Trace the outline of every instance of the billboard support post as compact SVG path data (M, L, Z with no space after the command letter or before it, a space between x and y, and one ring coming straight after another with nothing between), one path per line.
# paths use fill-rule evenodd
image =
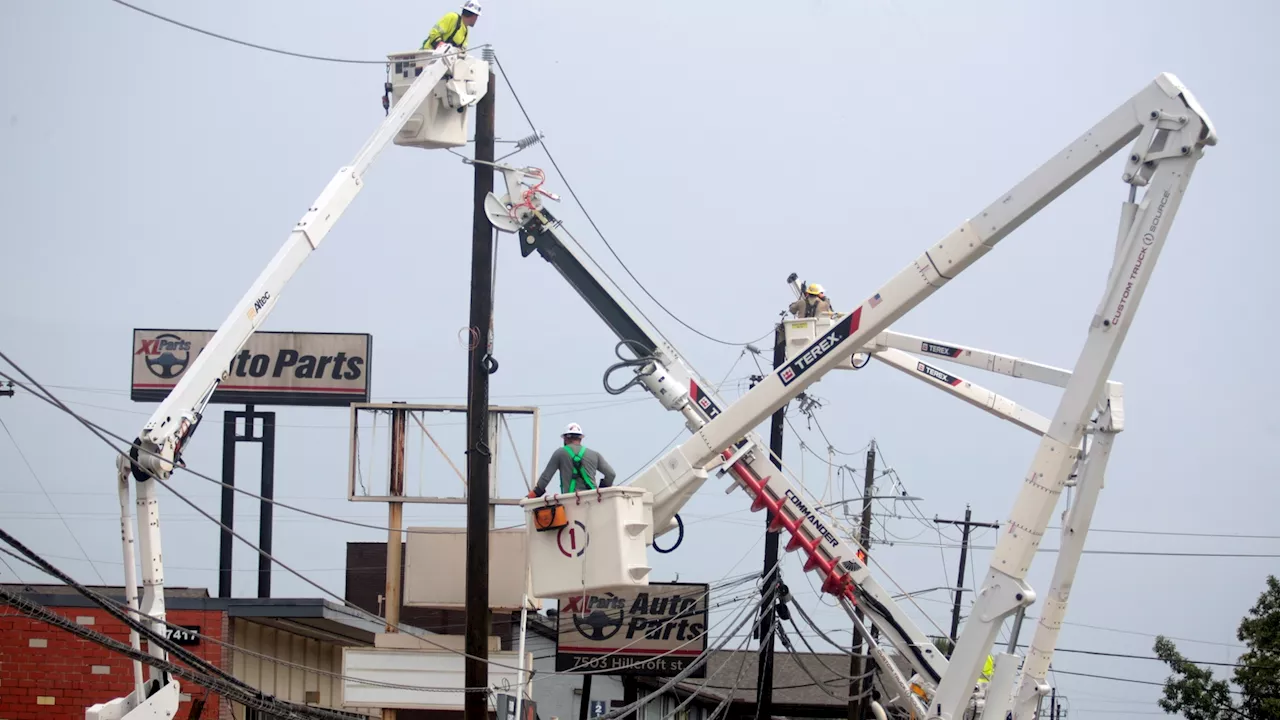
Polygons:
M272 554L273 527L275 430L275 412L265 412L256 415L263 419L262 432L261 475L259 527L259 545L263 552L259 554L258 598L271 598L271 583L272 561L268 556ZM253 405L249 405L245 408L249 418L253 416Z
M237 439L235 411L230 410L223 412L223 438L221 506L221 522L219 556L219 583L218 598L230 598L232 591L232 568L234 515L235 455Z
M273 522L275 433L275 411L259 412L250 403L244 411L226 410L223 415L223 438L221 520L219 559L219 598L232 597L232 575L236 447L238 443L258 443L262 445L260 478L261 482L261 508L259 522L259 545L264 553L259 555L258 572L258 598L270 598L271 562L267 556L272 553ZM259 418L263 421L261 435L256 431ZM241 420L245 422L243 432L238 428Z

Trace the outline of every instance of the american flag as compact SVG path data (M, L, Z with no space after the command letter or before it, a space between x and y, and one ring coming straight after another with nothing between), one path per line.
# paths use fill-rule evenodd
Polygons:
M875 308L881 301L881 296L877 293L869 299L868 303L871 308Z

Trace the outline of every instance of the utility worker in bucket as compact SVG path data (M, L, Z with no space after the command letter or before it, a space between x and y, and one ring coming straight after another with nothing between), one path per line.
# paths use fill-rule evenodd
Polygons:
M423 43L422 50L434 50L443 43L454 47L460 50L466 50L469 30L476 22L481 13L481 7L478 0L466 0L459 12L448 12L432 28L427 38Z
M791 303L788 309L795 317L800 318L816 317L822 314L831 313L831 303L821 285L817 283L809 283L801 297Z
M560 478L560 492L565 493L607 487L611 485L616 476L615 471L599 453L582 446L583 432L578 423L570 423L562 433L563 447L556 449L552 454L534 489L529 493L529 497L538 497L544 495L551 479L558 469ZM597 472L604 476L597 479Z

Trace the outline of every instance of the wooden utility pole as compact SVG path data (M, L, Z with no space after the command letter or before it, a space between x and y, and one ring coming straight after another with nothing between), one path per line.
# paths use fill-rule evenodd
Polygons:
M464 684L468 688L488 687L487 661L491 614L489 603L489 495L491 452L489 445L489 377L491 364L489 336L492 325L494 231L485 212L484 202L494 186L495 130L495 76L490 69L486 93L476 105L475 160L470 321L471 333L468 360L466 577L465 593L466 609ZM479 692L467 692L464 701L464 720L488 720L487 694Z
M964 583L964 575L971 527L1000 528L998 523L971 522L971 509L967 504L964 521L934 519L935 524L950 524L962 526L962 538L959 568L952 614L950 632L951 649L953 652L957 639L962 594ZM951 652L947 652L948 658Z
M385 590L385 632L397 634L401 607L403 502L389 501L388 506L388 526L387 559ZM404 496L406 410L395 409L391 411L391 447L389 495L399 497ZM383 708L382 713L383 720L396 720L398 711L393 708Z
M850 695L851 699L848 705L848 720L862 720L868 703L862 695L871 688L871 679L867 675L868 664L865 659L870 649L864 645L862 635L855 629L853 636L852 655L850 659ZM864 551L869 549L871 543L870 538L876 459L875 442L873 438L867 452L864 478L863 499L859 541ZM864 617L860 607L855 607L855 622L862 623ZM862 559L864 565L868 559L865 555Z
M767 577L764 588L758 632L760 640L756 700L756 720L767 720L772 717L773 685L774 635L770 632L775 622L775 609L780 579L775 567L779 560L779 531L768 530L774 519L773 513L766 509L766 533L763 572ZM773 465L780 470L784 439L785 406L776 411L772 417L770 447ZM784 327L781 323L776 326L773 363L775 369L786 363Z

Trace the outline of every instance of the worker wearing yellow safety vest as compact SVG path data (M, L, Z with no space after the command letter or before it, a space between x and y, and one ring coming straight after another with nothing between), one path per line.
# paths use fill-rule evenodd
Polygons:
M563 447L556 449L552 454L534 489L530 491L529 497L537 497L545 494L546 488L554 474L559 471L561 493L568 493L611 486L617 474L599 452L582 447L583 431L578 423L570 423L562 434ZM603 477L597 478L599 472Z
M989 654L986 659L982 672L978 679L978 683L989 683L991 679L994 668L993 656Z
M476 22L481 13L481 7L478 0L466 0L459 12L450 12L444 15L432 28L427 38L423 43L422 49L429 50L434 50L443 43L461 50L466 50L469 30Z
M931 698L925 691L922 680L918 674L913 675L909 683L909 688L912 693L919 697L921 702L927 705L931 702ZM990 682L994 668L994 661L993 656L989 654L986 659L981 673L976 683L984 694L987 689L981 686ZM919 720L912 709L909 713L910 720Z

